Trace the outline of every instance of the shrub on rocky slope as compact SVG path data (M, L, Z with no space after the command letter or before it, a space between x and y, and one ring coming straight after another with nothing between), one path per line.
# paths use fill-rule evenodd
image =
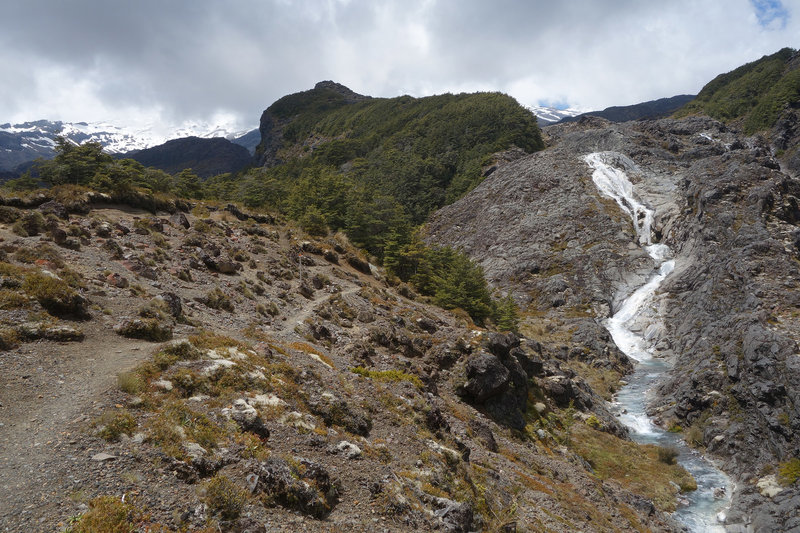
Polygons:
M188 212L181 218L90 203L88 212L67 215L57 226L80 239L80 250L57 248L65 265L50 271L85 299L92 316L79 323L85 335L82 343L27 342L0 358L7 385L0 394L8 436L1 449L12 461L0 473L0 487L10 487L13 475L19 477L12 491L0 488L5 506L0 523L12 530L34 526L55 529L73 515L78 529L124 509L121 528L145 527L246 529L257 524L305 531L386 527L400 531L497 529L513 523L562 531L595 527L669 529L669 518L626 489L600 479L574 448L575 430L608 432L612 444L625 434L597 396L556 357L558 347L462 326L462 320L439 308L401 296L376 275L329 260L331 250L342 256L355 253L341 237L311 239L286 226L243 220L211 204L195 211L203 217L204 231L197 233L200 220ZM4 287L21 286L30 271L41 277L46 264L22 263L14 253L48 242L49 235L16 237L6 221L0 228L8 254L0 265ZM177 340L158 346L112 333L123 316L169 324ZM21 319L55 320L34 298L0 311L4 327L15 329ZM502 376L485 394L458 395L485 378L471 360L489 360ZM221 312L197 301L215 288L228 296L234 312ZM29 447L24 423L33 408L45 422L35 431L43 446ZM64 495L42 505L36 517L19 513L44 491ZM225 275L208 266L204 258L228 257L240 266ZM36 460L46 479L18 475ZM591 358L599 348L589 343L580 350ZM120 372L119 389L102 393ZM66 422L51 426L49 420L66 415ZM41 395L30 399L28 383ZM670 487L668 477L652 481ZM65 315L59 321L69 324L76 318ZM92 428L80 421L97 419Z

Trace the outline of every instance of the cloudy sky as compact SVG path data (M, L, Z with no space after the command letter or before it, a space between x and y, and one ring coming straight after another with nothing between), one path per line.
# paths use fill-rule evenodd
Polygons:
M360 93L376 96L424 95L448 92L503 91L526 105L570 106L587 110L634 103L678 94L695 93L715 75L785 47L800 48L800 0L200 0L0 0L0 123L40 119L177 124L187 120L236 123L240 128L255 127L262 111L279 96L311 88L318 80L333 79Z

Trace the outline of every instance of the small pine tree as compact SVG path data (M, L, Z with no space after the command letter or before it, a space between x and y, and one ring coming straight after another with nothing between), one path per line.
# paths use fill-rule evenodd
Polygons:
M465 254L456 251L451 257L451 261L443 275L438 278L434 296L434 300L436 304L446 309L461 308L468 312L471 317L475 322L480 324L492 315L492 303L482 267L473 262Z
M308 206L305 213L299 218L299 223L303 231L313 236L324 236L328 234L328 229L325 218L318 208L314 206Z
M495 320L497 325L497 329L501 331L507 331L518 332L519 324L519 310L517 305L513 298L512 294L509 292L506 296L496 302L495 311Z

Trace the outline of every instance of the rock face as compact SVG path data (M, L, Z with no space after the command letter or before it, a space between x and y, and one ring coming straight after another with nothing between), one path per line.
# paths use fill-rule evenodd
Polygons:
M256 160L259 165L271 167L279 163L278 150L282 147L284 129L300 111L319 105L323 105L327 108L333 108L358 102L370 98L356 93L343 85L332 81L322 81L317 83L313 89L286 96L273 103L261 116L259 129L261 136L261 141L256 148Z
M532 306L546 321L558 318L588 333L653 268L652 261L630 243L634 240L630 222L621 218L618 208L600 197L591 181L591 172L581 159L590 152L613 151L627 156L622 162L644 201L656 209L655 238L669 245L676 255L676 271L665 280L657 310L663 323L647 333L659 353L675 360L668 379L659 387L650 412L664 426L676 424L686 428L687 438L721 460L725 470L742 482L797 455L800 448L800 359L798 355L800 290L800 184L791 160L797 138L790 111L773 134L773 147L762 137L745 137L714 120L698 117L617 124L594 118L546 128L552 147L501 166L468 196L439 212L429 225L429 241L459 246L481 263L492 283ZM783 507L756 493L739 488L729 520L734 523L748 523L756 516L762 528L782 530L790 519ZM582 393L559 377L550 377L545 385L551 398ZM598 333L592 351L611 349ZM497 372L477 391L484 392L502 376ZM799 489L794 485L781 497L790 502ZM776 147L786 153L781 163L771 155ZM580 340L591 343L585 332Z

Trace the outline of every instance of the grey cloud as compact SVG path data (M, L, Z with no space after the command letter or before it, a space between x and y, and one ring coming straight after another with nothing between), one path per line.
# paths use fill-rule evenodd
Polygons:
M780 29L761 26L755 6L746 0L673 1L665 2L573 0L564 2L540 1L423 0L411 1L324 0L310 1L274 0L215 1L28 0L20 2L6 0L0 26L0 63L6 82L0 89L0 122L32 112L74 120L100 118L69 115L160 108L167 120L203 119L220 110L235 113L247 124L256 125L260 112L279 96L311 87L319 79L335 79L360 92L381 96L482 89L506 91L528 106L547 100L597 108L695 91L715 75L785 46L798 46L786 40L800 34L797 16L800 0L782 3L787 22Z

